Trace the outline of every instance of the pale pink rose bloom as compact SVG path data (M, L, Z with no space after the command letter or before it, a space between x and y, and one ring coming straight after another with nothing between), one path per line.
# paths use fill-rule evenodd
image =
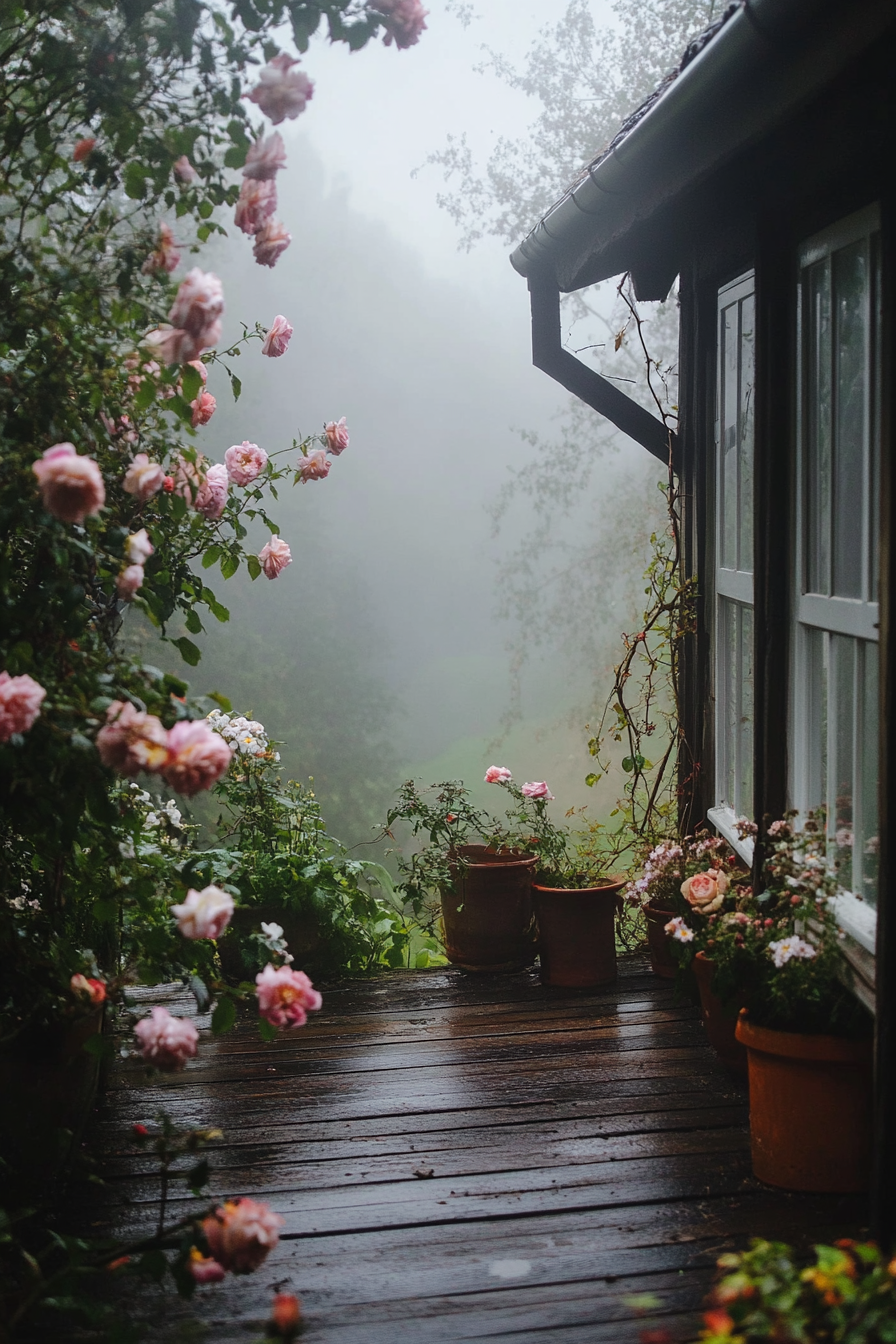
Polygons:
M182 1070L189 1058L195 1057L197 1051L198 1031L190 1020L174 1017L163 1007L156 1006L151 1011L151 1016L143 1019L136 1024L134 1031L140 1046L140 1052L143 1059L163 1071L174 1072Z
M215 885L210 885L200 891L193 889L188 890L185 903L171 906L171 913L177 921L180 934L189 939L218 939L228 925L234 910L234 901L230 895Z
M171 274L176 268L180 261L181 254L175 242L171 228L166 222L162 221L159 227L159 237L155 250L147 257L142 266L142 272L146 274L157 273L166 273Z
M198 172L186 155L182 155L173 165L173 170L177 178L182 182L186 184L191 184L197 180L198 176Z
M268 454L256 444L244 440L240 445L232 445L225 453L225 466L231 482L239 486L246 486L252 483L264 469L268 460Z
M192 362L207 346L185 330L165 324L147 334L143 342L164 366ZM221 324L218 320L208 329L209 345L217 344L221 332ZM169 391L161 394L169 397L173 393Z
M550 791L547 782L527 782L522 785L521 792L524 797L535 799L543 799L549 801L554 800L554 796Z
M286 153L284 143L279 132L274 132L270 137L260 137L251 145L242 171L245 178L261 181L273 179L279 170L286 166Z
M277 207L277 193L275 181L244 178L235 210L234 220L235 226L249 236L255 235L274 214Z
M680 889L683 896L692 907L704 914L712 913L721 908L729 883L727 875L720 870L710 869L704 872L696 874L683 882Z
M29 675L12 676L5 670L0 672L0 742L8 742L12 735L25 733L31 728L41 712L41 705L47 691Z
M270 580L276 579L286 566L292 563L291 551L289 545L278 536L273 536L269 542L263 547L258 556L265 576Z
M203 350L216 343L220 335L220 319L224 310L223 284L215 274L193 267L181 283L168 315L173 327L189 333ZM216 332L213 338L208 334L212 331Z
M161 770L162 776L170 786L185 796L191 796L209 788L226 773L231 761L232 747L219 735L212 731L204 721L184 721L179 722L169 731L167 741L168 746L167 759Z
M275 126L285 119L294 119L302 112L313 95L313 82L301 71L291 69L300 62L284 53L282 53L270 61L260 72L258 85L245 97L257 105L262 113L268 117Z
M306 455L299 459L297 470L303 482L326 478L332 465L323 448L311 449Z
M196 428L209 422L216 410L216 401L215 396L204 390L190 403L192 410L192 426Z
M394 41L398 49L406 49L418 42L421 34L427 27L425 22L428 12L423 9L420 0L373 0L368 6L383 16L386 29L384 45L389 46Z
M77 142L74 148L72 156L73 161L79 163L84 161L90 154L93 150L96 144L96 138L92 137L85 137Z
M186 1268L188 1272L195 1282L200 1285L221 1282L226 1276L226 1269L212 1258L204 1256L195 1246L190 1248L189 1257Z
M209 521L217 521L222 516L227 500L229 485L227 467L222 464L214 464L209 468L196 496L194 507Z
M88 1001L95 1006L104 1002L107 996L106 986L102 980L87 977L82 974L73 974L70 980L70 989L72 993Z
M274 967L270 962L256 977L257 993L260 1015L277 1028L296 1028L304 1025L307 1019L307 1011L318 1011L322 1004L322 998L319 992L313 989L312 983L304 972L292 970L289 966Z
M42 458L33 463L32 469L37 477L44 507L59 520L69 523L81 523L87 516L99 513L105 502L105 487L100 469L92 458L79 456L71 443L60 443L45 451Z
M510 770L505 767L491 766L487 771L484 778L484 782L491 783L497 783L508 782L512 780L512 774Z
M150 461L146 453L137 453L126 472L122 485L124 491L137 497L141 502L145 502L161 488L165 477L164 469L160 464Z
M269 357L278 357L285 353L294 330L293 327L283 315L277 315L267 333L262 346L262 354Z
M125 546L126 557L131 564L142 564L155 552L147 532L144 528L128 536Z
M330 454L338 457L349 445L349 434L346 424L346 418L342 417L339 421L330 422L325 425L325 433Z
M119 573L116 583L116 589L118 597L125 601L130 601L143 584L145 576L143 566L139 564L131 564Z
M106 711L107 722L97 735L96 743L102 763L122 775L133 777L144 771L157 773L168 759L168 734L157 717L137 710L130 702L114 701Z
M256 232L253 254L255 260L258 264L273 268L281 254L288 248L291 242L291 236L282 222L276 219L270 219Z
M201 1225L213 1258L226 1269L236 1274L251 1273L258 1269L272 1249L277 1245L284 1220L265 1203L246 1198L228 1202L203 1220Z

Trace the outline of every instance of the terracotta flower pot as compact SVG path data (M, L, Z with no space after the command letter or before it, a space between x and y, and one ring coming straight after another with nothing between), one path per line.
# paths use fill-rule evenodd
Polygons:
M709 1042L720 1060L729 1068L741 1074L747 1074L747 1052L736 1036L737 1019L725 1014L721 1002L711 989L711 983L716 964L699 951L691 964L699 990L703 1022Z
M625 882L621 879L598 887L575 889L562 889L533 885L533 898L537 927L542 983L557 987L586 989L613 983L616 978L615 920L618 894Z
M855 1041L837 1037L785 1032L752 1025L742 1009L736 1027L737 1039L748 1049L751 1140L753 1172L763 1182L790 1190L826 1193L862 1192L869 1186L871 1156L872 1048L871 1041Z
M441 902L446 955L451 963L473 972L493 972L519 969L532 963L535 957L534 919L532 901L532 874L537 858L515 851L497 851L481 845L459 846L451 863L452 890L443 892Z
M670 940L665 931L665 925L674 917L674 912L658 909L649 905L644 908L647 927L647 934L651 963L654 974L662 978L675 979L677 966L671 952Z

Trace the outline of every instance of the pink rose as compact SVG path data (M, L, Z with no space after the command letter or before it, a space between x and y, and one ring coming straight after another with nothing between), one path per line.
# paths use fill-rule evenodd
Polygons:
M246 97L257 105L261 112L277 126L285 119L295 119L302 112L313 95L313 82L301 71L291 69L300 62L282 52L267 64L260 72L258 84Z
M192 426L196 428L209 422L216 410L216 398L208 392L203 390L190 404L192 409Z
M8 742L14 734L23 734L31 728L41 712L41 705L47 691L29 675L10 676L4 669L0 674L0 742Z
M173 1017L164 1007L156 1006L151 1011L151 1016L138 1022L134 1030L140 1046L140 1052L143 1059L163 1071L174 1072L182 1070L189 1058L195 1057L197 1051L198 1033L193 1023L186 1019Z
M214 345L220 337L220 319L224 310L223 286L217 276L194 267L181 282L168 316L174 328L184 331L194 338L201 350Z
M279 357L287 350L289 342L294 330L292 326L283 315L277 315L266 335L262 347L262 354L269 357Z
M196 1246L190 1248L189 1257L186 1268L190 1275L198 1285L221 1282L226 1276L226 1269L211 1257L203 1256Z
M728 877L720 870L710 869L704 872L696 874L683 882L680 889L683 896L692 907L704 914L712 913L720 908L729 885Z
M227 467L222 464L214 464L209 468L196 496L194 507L209 521L215 521L221 518L226 504L229 486Z
M221 736L213 732L204 721L184 721L176 723L167 736L167 759L161 770L162 776L171 787L186 796L191 796L210 787L225 774L230 764L232 748Z
M141 564L131 564L119 573L116 583L116 591L119 598L125 601L130 601L141 587L144 581L144 570Z
M91 458L78 455L71 443L60 443L45 451L42 458L33 463L32 469L37 477L44 507L59 520L69 523L82 523L87 516L98 514L105 502L105 489L102 475L98 466Z
M201 891L189 889L184 903L171 906L171 913L177 921L180 934L189 939L218 939L228 925L234 910L234 901L230 895L215 885L209 885Z
M134 777L142 771L157 772L162 768L168 758L168 734L157 717L137 710L130 702L114 701L106 711L107 722L97 735L96 742L102 764L125 776Z
M154 552L154 548L144 527L137 532L129 535L125 545L125 551L129 563L142 565Z
M528 798L537 799L543 799L549 801L554 800L554 796L550 791L547 782L528 782L523 784L521 790L523 796Z
M325 432L329 452L334 456L339 456L349 445L349 435L346 425L346 418L342 417L338 422L330 422L325 425Z
M322 1004L322 998L319 992L313 989L311 981L304 972L292 970L289 966L274 967L270 962L256 977L257 993L260 1015L277 1028L296 1028L304 1025L307 1019L307 1011L318 1011Z
M280 1228L285 1224L283 1218L272 1211L267 1204L246 1197L235 1201L228 1201L202 1222L202 1229L213 1257L224 1268L236 1274L253 1272L259 1268L269 1253L278 1244Z
M176 244L170 227L166 222L162 221L159 228L159 238L155 250L147 257L142 266L142 272L146 274L157 273L173 273L180 261L180 252Z
M300 458L297 467L297 471L303 482L326 478L330 470L331 463L322 448L310 450L307 454Z
M274 536L262 549L258 556L265 576L270 580L276 579L286 566L292 563L291 551L289 545L278 536Z
M106 984L101 980L86 977L82 974L76 974L71 976L70 989L72 993L81 998L85 999L92 1005L96 1006L104 1002L107 996Z
M386 33L383 44L389 46L394 41L398 49L406 49L418 42L420 35L427 27L425 21L428 11L423 10L420 0L369 0L368 7L383 17Z
M206 348L217 343L221 332L221 324L219 320L208 329L209 341L204 344L187 331L165 324L147 334L143 342L164 366L192 362Z
M231 482L240 486L246 486L252 483L265 468L268 458L267 453L256 444L244 440L241 445L232 445L225 453L226 469Z
M270 219L256 232L253 253L255 260L258 264L273 268L280 255L288 248L291 242L291 236L280 220Z
M92 137L86 137L79 140L76 144L73 151L72 156L73 161L77 163L83 162L92 152L96 144L96 138Z
M179 159L174 162L173 169L175 175L184 184L191 184L197 180L198 172L186 155L182 155Z
M510 770L505 767L491 766L487 771L484 778L484 782L490 783L500 783L512 781L512 774Z
M274 214L277 207L277 193L275 181L244 178L235 210L234 219L235 226L249 236L255 235Z
M137 453L126 472L122 485L124 491L137 497L140 502L145 502L162 487L165 475L164 468L160 464L150 461L146 453Z
M274 132L270 137L260 137L251 145L242 171L245 178L261 181L271 180L286 164L286 155L284 143L279 132Z

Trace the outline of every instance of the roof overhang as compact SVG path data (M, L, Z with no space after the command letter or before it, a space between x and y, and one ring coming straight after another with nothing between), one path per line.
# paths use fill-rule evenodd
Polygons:
M571 187L513 252L510 262L523 277L554 281L558 289L569 292L631 270L639 299L664 298L679 268L677 236L671 231L665 240L649 225L718 169L755 144L817 95L896 19L896 0L747 0L625 135Z

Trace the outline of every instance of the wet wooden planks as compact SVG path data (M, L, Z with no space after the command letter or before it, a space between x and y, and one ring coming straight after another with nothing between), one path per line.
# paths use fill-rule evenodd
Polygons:
M282 1243L257 1275L201 1291L188 1309L148 1293L132 1304L158 1342L178 1339L188 1317L198 1316L215 1342L257 1339L275 1286L303 1297L308 1339L325 1344L381 1344L489 1340L634 1344L644 1326L668 1325L679 1338L689 1337L718 1253L757 1234L803 1241L857 1232L864 1212L860 1201L770 1192L750 1177L745 1093L713 1060L694 1009L674 1003L669 985L654 978L639 958L625 958L617 987L599 994L566 996L542 989L534 973L476 978L453 970L396 975L336 987L326 993L324 1011L305 1028L264 1046L251 1019L222 1039L203 1033L199 1059L178 1079L151 1080L132 1062L118 1067L94 1130L107 1183L93 1225L132 1234L154 1226L158 1192L149 1161L130 1142L130 1126L164 1109L181 1123L221 1127L226 1139L213 1150L213 1195L249 1195L269 1201L286 1219ZM649 1291L663 1304L641 1321L624 1299ZM190 1000L177 987L151 996L180 1013L190 1012Z

